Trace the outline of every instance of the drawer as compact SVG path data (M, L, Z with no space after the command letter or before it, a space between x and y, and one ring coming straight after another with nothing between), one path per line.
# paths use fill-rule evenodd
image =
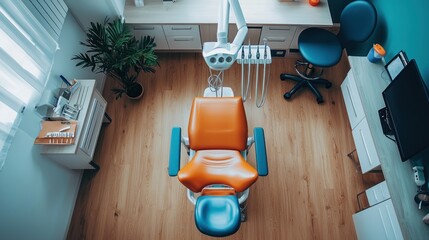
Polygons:
M198 25L163 25L163 29L165 34L165 36L199 36L200 34Z
M200 38L198 38L194 36L168 36L167 39L169 45L172 50L176 49L185 50L201 50L202 48Z
M155 37L155 41L156 45L155 49L160 50L170 49L166 40L163 28L161 25L131 25L131 30L133 31L134 35L137 39L139 39L143 36L149 35L150 36Z
M173 50L177 49L180 50L201 50L202 48L200 34L198 25L164 25L163 27L169 47Z
M354 141L362 172L365 173L376 168L380 166L380 162L370 130L366 118L364 118L352 131Z
M350 123L352 129L354 129L359 122L365 117L365 115L360 97L357 88L355 80L353 74L352 70L350 70L347 75L345 79L341 85L341 89L346 108Z
M261 35L260 40L260 44L264 44L264 39L266 39L267 43L270 47L272 49L289 49L294 36L296 30L296 26L263 26Z
M390 193L388 189L386 181L384 181L366 190L366 195L370 206L372 206L374 205L390 198Z

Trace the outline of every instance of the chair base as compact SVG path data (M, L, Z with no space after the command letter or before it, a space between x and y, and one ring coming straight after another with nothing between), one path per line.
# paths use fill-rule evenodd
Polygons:
M307 79L300 76L289 74L280 74L280 79L283 81L288 79L297 82L297 83L290 91L285 93L284 96L285 99L288 100L299 90L303 87L307 87L313 92L316 97L316 100L318 104L323 103L324 101L323 97L315 86L317 84L321 84L325 85L326 88L330 88L333 84L331 82L325 79L320 78L316 79Z

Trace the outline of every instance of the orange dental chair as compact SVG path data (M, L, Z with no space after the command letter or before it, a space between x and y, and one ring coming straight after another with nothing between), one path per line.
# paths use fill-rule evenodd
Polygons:
M239 229L241 222L247 218L245 213L249 188L257 180L258 176L268 176L268 169L264 133L263 128L254 128L254 137L247 137L248 127L244 108L241 97L225 97L221 98L209 97L196 97L193 102L188 125L188 138L181 136L181 127L173 127L170 147L169 176L177 176L180 182L187 187L188 198L195 206L194 215L196 227L203 233L210 236L221 237L233 234ZM190 161L180 170L180 147L182 142L186 148ZM255 143L256 169L247 163L247 154L253 143ZM196 198L195 193L201 193Z

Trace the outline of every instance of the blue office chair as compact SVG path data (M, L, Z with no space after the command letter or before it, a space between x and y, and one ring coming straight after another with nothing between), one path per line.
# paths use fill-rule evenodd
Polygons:
M316 99L319 104L323 102L323 98L319 91L316 89L315 85L322 84L327 88L331 87L332 83L325 79L321 78L324 69L316 72L315 67L323 68L327 67L331 67L335 65L340 61L342 54L342 49L349 46L352 43L362 42L368 39L373 32L377 21L377 13L375 8L370 2L357 0L347 5L342 12L340 18L340 30L338 36L327 30L313 27L303 30L298 39L298 46L302 56L307 61L296 61L295 68L298 75L284 74L279 75L281 80L289 79L298 82L289 92L284 93L284 99L290 99L294 93L303 87L308 87L316 95Z

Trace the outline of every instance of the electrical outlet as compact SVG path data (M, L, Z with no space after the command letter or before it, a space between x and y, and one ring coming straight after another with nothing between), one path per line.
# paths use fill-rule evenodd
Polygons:
M414 176L414 180L416 184L416 185L420 187L424 185L425 181L424 172L423 173L424 168L421 166L416 166L414 167L413 168Z

